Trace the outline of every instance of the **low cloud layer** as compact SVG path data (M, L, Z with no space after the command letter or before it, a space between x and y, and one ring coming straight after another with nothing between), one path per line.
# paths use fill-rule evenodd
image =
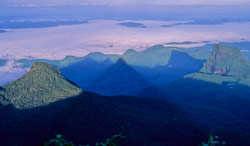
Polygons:
M181 25L173 27L160 27L163 25L174 24L178 22L164 21L133 21L136 23L141 23L148 27L143 28L133 27L128 27L117 25L122 21L102 20L97 20L95 21L91 21L87 24L54 27L48 28L21 29L15 30L9 30L9 32L0 34L0 57L19 59L26 58L30 56L35 58L48 59L61 59L68 55L83 56L91 52L117 53L121 54L128 49L142 50L147 47L159 44L163 44L169 42L177 42L190 41L194 42L209 41L215 42L220 41L237 41L243 39L250 40L250 29L246 29L250 27L250 22L240 23L227 23L219 25ZM199 44L191 44L194 45L201 45ZM188 44L184 46L191 45Z
M176 21L125 21L103 20L95 20L85 24L63 26L44 28L22 29L9 29L8 32L0 34L0 57L8 60L7 64L3 67L0 67L0 74L1 78L0 82L0 86L6 84L11 81L15 80L24 74L30 69L22 69L14 68L14 66L19 66L13 62L17 59L30 58L51 59L63 59L65 56L70 55L82 57L91 52L116 53L120 54L129 49L134 49L138 51L144 50L147 47L159 44L164 44L170 46L174 44L168 42L196 42L194 43L175 43L174 45L182 47L200 46L201 45L208 41L213 42L217 42L221 41L228 42L242 41L243 38L245 41L250 40L250 22L216 24L210 25L200 25L190 24L186 22ZM132 24L142 24L147 27L131 27L120 25L121 22ZM164 25L169 25L173 27L161 27ZM173 25L180 23L184 25Z

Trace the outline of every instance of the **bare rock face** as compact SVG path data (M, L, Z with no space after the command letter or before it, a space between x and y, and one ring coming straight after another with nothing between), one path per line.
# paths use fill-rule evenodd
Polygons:
M249 62L246 61L243 57L241 53L239 48L226 46L222 45L215 45L211 55L209 59L204 63L202 68L200 71L200 72L212 74L226 75L233 76L246 76L250 75L249 70L250 72L250 67Z

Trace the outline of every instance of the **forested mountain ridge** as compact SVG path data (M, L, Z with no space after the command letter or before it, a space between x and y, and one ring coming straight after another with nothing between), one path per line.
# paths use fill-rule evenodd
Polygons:
M23 76L17 80L10 83L2 87L0 91L0 99L2 104L11 104L18 108L29 108L33 107L42 106L53 102L80 94L83 91L73 83L62 76L60 71L56 68L45 63L37 62L33 64L33 65L30 71Z

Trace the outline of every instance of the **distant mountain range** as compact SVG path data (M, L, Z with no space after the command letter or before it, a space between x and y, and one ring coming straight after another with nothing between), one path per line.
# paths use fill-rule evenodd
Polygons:
M171 46L166 47L162 45L157 45L150 47L143 51L138 52L132 49L127 50L124 54L120 55L116 54L105 54L98 52L91 53L86 56L82 57L68 56L61 60L34 59L31 57L29 58L16 60L17 65L16 67L26 68L30 68L34 62L44 62L57 67L59 68L63 68L75 63L82 61L88 58L88 59L92 59L98 62L104 58L109 59L114 63L115 62L120 58L122 58L130 65L149 67L161 66L167 64L169 59L170 59L172 49L173 50L188 53L190 56L196 59L203 60L207 60L209 57L211 53L214 43L212 43L208 41L202 41L206 45L202 46L201 46L186 48L176 47L173 45L178 44L189 44L198 43L196 42L176 42L164 43L168 45L174 44ZM243 42L221 42L217 44L237 47L242 49L241 51L243 55L243 56L246 60L250 60L250 52L249 48L250 42L246 41L241 41Z
M68 78L73 81L86 90L104 95L136 95L143 89L152 85L157 85L170 82L181 78L185 75L195 72L199 71L203 64L204 60L195 59L188 54L184 52L177 51L166 48L162 46L156 46L153 48L151 48L143 52L137 52L133 50L129 50L121 56L99 54L95 53L90 56L88 54L88 59L84 59L84 60L74 64L68 66L61 69L62 73ZM94 54L99 57L93 57ZM122 59L117 60L119 56Z
M141 97L123 96L102 96L82 89L62 75L58 69L45 63L38 62L33 64L31 71L19 79L7 85L0 88L0 117L0 139L2 144L9 145L38 145L59 133L64 135L78 144L92 144L118 133L122 133L130 139L122 145L143 145L150 146L154 145L161 146L170 145L177 146L185 144L187 146L199 145L201 141L205 140L211 130L230 146L245 145L250 145L250 107L250 91L247 70L248 61L243 60L238 48L216 45L210 57L207 61L196 59L186 53L172 50L167 63L161 66L149 67L149 62L140 67L128 64L126 60L120 59L115 54L110 57L100 53L95 53L88 58L61 69L64 75L72 76L76 81L82 79L80 84L85 86L83 82L93 83L89 87L105 95L128 94L136 94ZM149 76L162 79L164 75L170 75L165 78L175 78L175 80L166 84L159 84L148 87L152 83ZM239 74L238 69L244 69ZM139 52L133 52L138 56ZM224 72L223 68L229 69ZM100 78L95 79L98 74Z
M244 77L248 76L248 61L245 61L239 49L233 47L229 47L221 45L216 45L218 50L214 50L206 63L202 66L205 60L197 59L191 56L198 56L203 51L199 51L196 49L192 49L189 51L184 51L179 48L165 47L161 45L158 45L141 52L137 52L131 49L127 51L122 55L108 54L108 55L101 53L91 53L84 57L79 57L67 56L63 61L55 60L18 60L17 62L22 64L22 67L29 67L33 62L40 61L48 63L54 66L60 67L60 69L65 76L77 84L82 88L88 91L96 92L105 95L118 95L123 94L130 95L134 95L149 85L157 85L166 84L181 78L189 74L199 72L204 74L199 74L196 76L204 76L204 78L209 78L208 74L232 75L231 76L237 75ZM136 75L126 76L124 72L120 72L120 78L125 75L129 84L133 79L135 84L140 85L140 87L134 88L134 92L125 92L121 90L116 92L113 91L118 88L117 84L113 84L109 81L115 82L118 78L111 75L118 73L109 71L105 78L104 75L106 71L117 62L119 58L122 58L130 68L134 70L139 76L137 81ZM245 79L239 79L239 83L248 84ZM143 78L147 84L141 85L141 81L139 78ZM236 78L227 77L227 81L234 81ZM119 88L127 87L130 85L124 83ZM197 74L192 74L193 76ZM116 86L117 88L112 88Z

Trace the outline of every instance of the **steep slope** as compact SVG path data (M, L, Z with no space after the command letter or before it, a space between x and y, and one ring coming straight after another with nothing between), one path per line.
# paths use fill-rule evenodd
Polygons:
M164 99L165 101L169 101L178 103L182 105L186 113L194 116L194 122L200 122L204 125L215 128L224 129L232 129L242 134L250 135L250 118L249 114L250 110L250 89L248 86L242 85L238 83L227 81L229 77L222 76L224 81L226 81L221 84L215 83L203 80L203 74L197 73L201 78L193 78L193 74L189 75L184 78L165 85L154 86L143 90L139 95L143 97L152 97ZM218 75L207 75L208 78L215 80L217 79L222 80Z
M39 107L31 109L18 110L10 106L0 108L0 129L1 127L0 135L1 145L27 145L25 146L39 145L58 134L63 134L68 139L72 140L76 145L80 144L87 145L85 144L95 145L96 142L99 142L115 134L121 133L129 139L121 146L136 146L140 145L149 146L155 145L159 146L163 146L167 145L176 146L182 145L184 142L186 146L191 146L199 144L203 135L195 126L189 123L189 117L184 114L178 106L153 99L146 99L122 96L116 97L104 97L90 93L83 93L85 94L59 101L43 107ZM209 131L206 127L204 131Z
M250 128L245 128L250 126L250 118L249 114L250 110L249 106L250 104L250 81L248 77L248 71L250 68L247 62L243 59L239 49L220 45L216 45L211 55L210 59L206 62L201 70L202 72L190 74L181 79L171 83L152 87L144 89L139 95L143 96L160 98L169 101L176 102L182 105L185 111L194 117L194 122L199 121L210 127L225 128L233 129L242 133L250 134Z
M83 91L73 83L69 81L61 75L61 72L56 68L44 63L38 62L33 64L33 65L30 71L22 77L15 81L7 85L2 87L0 91L1 101L4 104L12 104L18 108L27 108L45 105L55 101L78 95Z
M198 145L202 138L203 133L198 130L195 126L189 123L190 118L184 113L178 105L154 99L139 98L126 96L106 97L100 96L96 94L84 92L76 86L65 79L55 67L42 63L35 63L30 72L21 78L0 89L3 96L0 102L5 105L0 105L0 145L21 145L30 146L39 145L51 138L56 134L62 134L77 144L89 144L93 145L115 134L121 133L129 139L122 146L136 146L141 145L150 146L154 145L161 146L169 145L174 146L178 146L184 143L188 146Z
M136 95L140 90L149 86L150 84L139 74L122 59L119 59L116 63L106 70L96 81L90 88L90 91L104 95Z
M250 74L250 65L243 57L241 53L239 48L232 47L221 45L215 45L211 55L210 57L204 65L200 72L214 74L225 75L229 75L239 77L248 77Z

